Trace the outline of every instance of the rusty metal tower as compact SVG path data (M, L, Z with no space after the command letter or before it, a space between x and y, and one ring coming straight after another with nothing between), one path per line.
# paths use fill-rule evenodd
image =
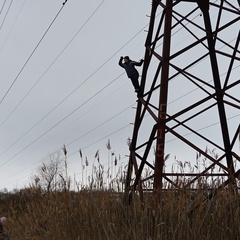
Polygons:
M152 191L159 198L163 189L170 185L177 187L176 182L178 178L184 179L189 187L193 186L203 178L207 181L211 179L211 185L217 179L221 178L221 183L215 182L216 188L225 186L230 183L236 184L239 176L239 165L240 159L238 142L240 131L240 52L239 48L240 34L239 30L240 24L240 8L238 0L152 0L152 6L149 27L145 45L145 59L142 74L140 91L137 106L134 126L130 149L130 154L126 179L125 197L128 197L130 192L139 191L142 200L146 191ZM172 167L176 161L188 167L187 171L183 166ZM175 158L167 157L169 153Z

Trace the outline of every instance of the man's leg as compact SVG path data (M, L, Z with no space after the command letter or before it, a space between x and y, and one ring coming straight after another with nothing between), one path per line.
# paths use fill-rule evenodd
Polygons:
M133 75L131 78L132 83L135 89L135 91L138 91L140 87L139 84L138 79L139 75L135 74L137 75Z

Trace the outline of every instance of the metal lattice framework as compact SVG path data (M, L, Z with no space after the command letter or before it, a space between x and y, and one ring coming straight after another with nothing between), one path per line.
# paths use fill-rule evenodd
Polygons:
M182 177L187 180L188 186L192 186L203 177L213 179L219 177L223 180L220 187L229 183L235 183L239 174L238 167L239 157L237 144L239 136L240 102L240 80L239 76L240 54L239 48L240 34L239 30L240 20L239 2L235 0L231 1L219 0L210 1L206 0L153 0L149 27L145 45L146 49L140 89L133 132L130 149L130 155L126 180L125 197L137 190L143 196L147 183L152 182L150 190L161 197L161 190L170 184L174 186L178 177ZM180 157L189 166L189 171L183 171L179 167L175 170L171 167L175 162L166 156L169 153L175 156L175 160ZM212 152L205 149L214 149Z

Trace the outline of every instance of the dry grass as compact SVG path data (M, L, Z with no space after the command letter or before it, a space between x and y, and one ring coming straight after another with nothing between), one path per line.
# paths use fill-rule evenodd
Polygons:
M12 240L30 239L33 240L58 240L63 239L70 240L81 239L112 240L131 239L142 240L159 239L212 239L240 239L240 230L238 222L240 218L240 196L231 194L226 190L218 193L217 197L206 201L204 189L200 189L194 196L190 190L185 190L184 192L168 191L164 193L163 201L157 210L153 210L152 197L146 198L145 209L141 208L136 194L136 199L130 207L127 207L122 204L122 198L121 193L116 193L109 191L96 191L85 190L75 193L66 190L44 194L39 189L29 188L17 193L11 195L6 199L1 201L0 210L8 219L8 223L5 228Z
M64 149L65 160L63 169L58 161L51 161L48 165L43 164L39 175L34 176L34 183L28 188L23 189L14 193L0 194L0 212L7 217L8 222L5 228L11 240L63 240L164 240L229 240L235 240L240 239L240 230L238 222L240 218L240 195L226 188L220 191L213 198L209 198L209 187L216 187L221 185L221 180L210 181L206 177L206 182L202 181L195 186L196 191L186 188L187 182L177 178L175 182L179 187L175 189L170 188L162 192L161 201L156 209L152 193L144 193L144 209L137 194L132 196L133 200L131 206L123 205L123 177L117 170L114 178L105 172L99 160L98 151L95 156L98 166L93 165L92 176L85 175L88 180L88 186L75 182L71 189L78 189L74 192L69 190L72 183L67 171L66 149ZM150 181L145 187L151 187ZM80 156L82 161L82 154L80 150ZM151 175L150 171L145 174Z

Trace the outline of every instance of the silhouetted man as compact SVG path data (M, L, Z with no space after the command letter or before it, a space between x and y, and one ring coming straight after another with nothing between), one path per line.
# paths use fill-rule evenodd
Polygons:
M135 89L135 92L138 92L140 87L139 86L138 77L139 79L139 74L137 70L136 71L135 66L141 66L143 64L144 60L142 59L138 62L133 61L128 57L130 56L126 56L124 57L120 57L119 64L119 65L125 69L128 77L130 78ZM124 64L123 62L124 59Z

